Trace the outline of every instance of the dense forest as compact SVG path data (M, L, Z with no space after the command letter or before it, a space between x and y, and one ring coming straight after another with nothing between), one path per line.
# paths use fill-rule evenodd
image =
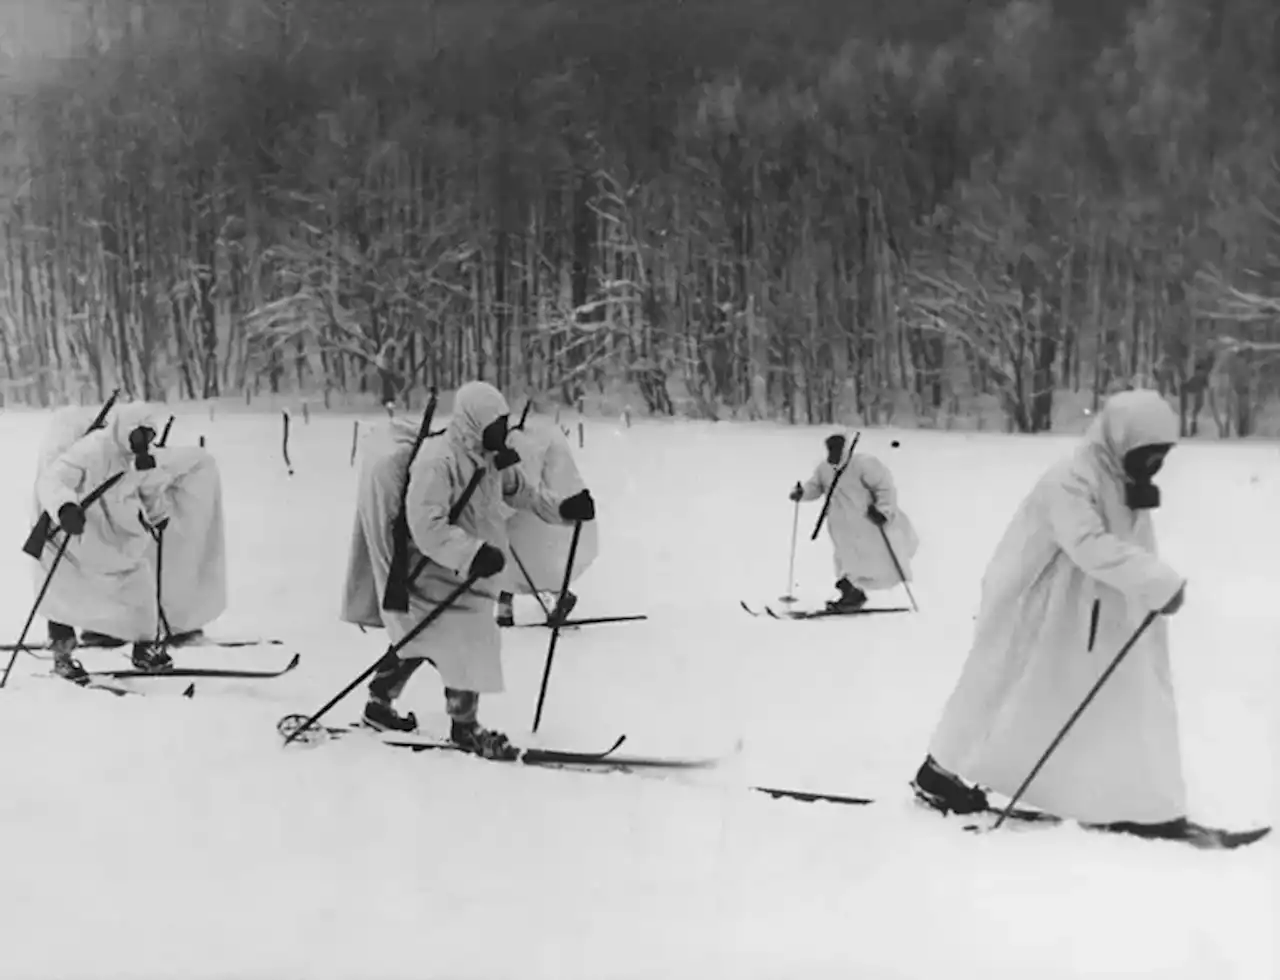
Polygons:
M540 392L570 401L620 385L651 413L821 422L955 419L986 398L1017 432L1045 431L1064 392L1096 399L1121 386L1157 385L1181 405L1188 435L1210 417L1220 435L1249 436L1280 387L1280 24L1273 0L231 0L9 0L0 14L0 399L38 406L100 397L116 384L137 397L192 399L296 390L395 402L479 376L511 392Z

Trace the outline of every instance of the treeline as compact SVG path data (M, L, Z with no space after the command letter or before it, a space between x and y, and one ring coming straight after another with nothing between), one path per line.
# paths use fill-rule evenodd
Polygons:
M1189 433L1207 403L1222 433L1249 435L1262 408L1280 395L1280 32L1274 0L1019 0L1006 4L960 0L551 0L35 0L11 4L0 28L0 375L3 397L40 404L99 396L116 383L140 397L210 397L249 390L367 391L384 401L482 376L506 389L551 392L568 400L624 381L654 413L880 422L905 409L924 419L963 414L977 398L997 399L1011 428L1034 433L1050 427L1055 393L1152 383L1180 399Z

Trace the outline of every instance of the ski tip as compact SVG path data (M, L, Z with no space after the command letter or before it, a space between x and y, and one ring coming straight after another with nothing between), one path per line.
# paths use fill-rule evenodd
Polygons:
M193 698L195 693L195 683L190 683L182 694L183 697L189 699Z
M1202 843L1192 842L1197 848L1207 850L1230 850L1250 845L1270 835L1272 827L1268 825L1244 830L1224 830L1213 833Z
M614 752L624 744L627 738L626 734L619 735L619 736L608 750L610 753Z
M301 656L300 653L295 653L282 672L287 672L297 668L300 663Z

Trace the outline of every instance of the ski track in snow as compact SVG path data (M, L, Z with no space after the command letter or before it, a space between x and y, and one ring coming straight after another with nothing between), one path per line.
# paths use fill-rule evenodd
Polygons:
M628 751L703 753L746 739L743 754L720 770L661 778L526 770L443 753L414 754L346 741L315 749L281 749L274 725L284 713L312 712L380 655L385 641L336 620L352 520L351 416L318 414L291 427L292 479L281 460L279 413L218 413L179 405L171 446L207 438L222 468L229 539L230 608L209 632L277 636L285 648L218 651L219 664L282 663L297 649L302 667L276 682L198 681L194 701L154 681L156 697L116 698L32 676L47 666L23 655L0 701L0 978L51 978L499 978L933 978L1269 980L1274 977L1276 842L1222 854L1059 829L971 835L912 806L907 786L967 651L981 572L1021 495L1074 438L868 429L859 446L889 462L922 539L914 589L923 613L798 623L750 619L737 604L772 602L784 591L792 514L787 489L812 471L830 427L588 420L579 464L600 505L602 556L577 586L580 616L648 613L648 622L588 627L561 637L539 735L529 734L549 633L532 629L503 631L508 692L483 699L481 719L526 743L595 750L625 731ZM1166 505L1156 517L1164 554L1190 577L1187 604L1172 625L1187 777L1198 819L1239 826L1273 821L1279 615L1273 548L1280 532L1280 454L1273 443L1183 444L1161 473ZM35 451L47 414L0 412L0 438L11 466L0 494L7 546L0 554L3 636L15 640L33 598L32 563L23 556ZM796 568L799 594L816 603L831 591L830 543L807 541L819 506L804 506ZM742 789L752 783L884 798L869 809L778 801ZM424 669L401 703L443 727L439 680ZM327 716L331 724L356 718L363 686ZM120 653L85 653L87 667L120 665ZM517 619L533 618L533 600L517 599Z

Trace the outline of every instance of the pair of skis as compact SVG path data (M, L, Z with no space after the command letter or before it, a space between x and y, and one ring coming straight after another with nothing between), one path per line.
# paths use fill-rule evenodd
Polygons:
M202 637L188 641L172 641L167 644L172 649L235 649L259 646L283 646L283 641L275 639L211 639ZM131 645L123 641L109 642L103 639L81 639L76 649L117 649ZM0 651L10 652L18 648L29 651L48 650L50 645L48 640L34 643L0 643Z
M740 601L740 607L753 617L765 616L778 620L803 620L904 612L911 611L906 607L863 607L855 609L823 608L805 610L793 609L776 610L766 604L761 610L752 609L745 601Z
M917 805L935 815L939 815L949 822L959 822L965 831L979 833L990 830L995 820L1004 815L1006 824L1030 828L1034 827L1047 828L1069 826L1074 823L1051 814L1036 810L1016 807L1004 814L1004 808L993 805L972 813L964 814L944 814L917 799ZM1148 840L1182 844L1203 850L1230 850L1251 845L1269 836L1272 827L1264 826L1240 830L1224 828L1197 826L1182 837L1142 838ZM873 806L877 801L871 798L766 787L751 787L754 791L766 794L776 799L787 799L802 802L817 802L854 806ZM1125 831L1084 827L1087 832L1121 834Z
M741 741L725 756L689 757L670 757L622 754L618 751L627 739L622 734L605 750L592 752L522 747L515 759L497 761L546 768L607 772L630 772L710 769L741 751ZM467 752L463 748L445 739L414 733L377 732L357 722L345 727L314 726L298 739L301 744L317 745L353 736L365 738L391 747L407 749L414 752L433 751ZM1247 846L1268 836L1272 828L1268 826L1243 830L1198 827L1197 834L1174 841L1204 850L1224 850ZM749 786L749 790L772 798L801 802L859 806L875 805L876 799L764 786ZM1004 817L1012 825L1051 827L1066 825L1067 821L1039 811L1015 808ZM963 829L973 832L985 831L1004 810L993 806L977 813L963 815ZM306 715L295 714L283 717L276 728L286 739L306 721Z
M87 689L106 691L117 696L140 695L145 692L122 685L116 682L149 679L189 679L193 681L182 692L182 697L191 698L195 694L195 679L233 679L266 680L278 678L295 670L300 664L300 654L295 654L283 668L272 670L173 667L168 669L150 670L127 668L112 670L89 671L87 681L78 685Z
M620 735L606 750L591 752L527 747L519 748L514 759L486 760L552 768L577 768L627 772L644 769L687 770L712 768L742 749L741 741L725 756L685 757L623 754L618 751L626 741L627 735ZM344 727L328 726L312 726L295 740L299 744L314 746L352 736L362 737L391 747L408 749L415 752L432 751L449 751L470 754L466 749L446 739L420 733L380 732L358 722ZM277 726L278 733L287 740L307 721L305 715L293 714L281 718Z

